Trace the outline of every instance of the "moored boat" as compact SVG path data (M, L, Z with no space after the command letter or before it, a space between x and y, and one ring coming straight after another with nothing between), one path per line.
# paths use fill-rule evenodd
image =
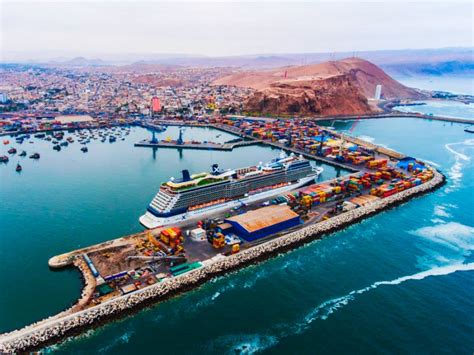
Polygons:
M40 154L38 153L34 153L28 158L34 159L38 159L40 158Z
M0 162L3 163L7 163L9 160L8 156L2 155L4 156L0 156Z
M287 156L282 152L280 157L267 164L247 167L231 170L222 170L218 168L217 164L213 164L211 172L190 175L188 171L183 170L181 179L171 179L161 185L160 189L148 207L146 213L139 219L141 224L147 228L155 228L189 219L200 218L206 214L228 209L245 204L256 202L297 188L313 182L323 170L322 168L313 168L308 160L300 156L291 155Z
M9 154L14 154L18 151L16 149L12 147L12 149L11 147L8 151Z
M19 156L23 157L27 155L26 151L22 151L19 155Z
M16 171L18 172L22 171L22 166L18 163L17 162Z

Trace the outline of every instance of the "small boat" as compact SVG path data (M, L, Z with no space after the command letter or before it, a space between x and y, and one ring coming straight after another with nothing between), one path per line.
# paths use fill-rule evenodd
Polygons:
M45 133L39 133L33 136L36 138L44 138L45 137Z
M68 146L69 143L66 141L64 141L60 143L60 147L61 146L65 147Z
M3 163L7 163L9 160L8 156L0 156L0 162Z
M109 136L109 142L111 143L116 141L116 137L114 136Z
M49 136L45 138L45 140L50 141L53 139L51 138L53 137Z
M22 151L19 155L19 156L23 157L27 155L26 151Z
M31 157L28 158L34 159L38 159L40 158L40 154L39 153L35 153L29 156Z
M61 149L61 146L60 145L57 145L53 146L53 149L58 151L58 153Z
M22 171L22 166L18 163L17 162L16 171L18 172Z
M466 128L463 130L468 133L474 133L474 129Z
M3 143L5 145L7 145L11 142L8 140L4 140Z
M14 154L18 151L14 148L10 148L8 151L9 154Z
M82 146L81 151L85 153L88 152L88 148L87 147L83 147Z

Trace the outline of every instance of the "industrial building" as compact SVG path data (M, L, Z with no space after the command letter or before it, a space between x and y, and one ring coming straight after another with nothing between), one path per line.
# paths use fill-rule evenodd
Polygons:
M283 230L286 230L299 224L300 224L300 218L298 214L293 211L286 205L273 205L255 210L229 218L226 221L234 227L234 232L247 241L251 241L274 234Z

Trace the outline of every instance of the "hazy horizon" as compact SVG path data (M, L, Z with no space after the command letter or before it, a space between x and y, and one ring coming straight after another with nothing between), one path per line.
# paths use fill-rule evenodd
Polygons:
M425 1L413 2L376 1L366 2L300 2L294 3L254 2L159 2L155 1L139 2L121 1L51 2L35 1L19 2L3 1L1 7L1 61L51 60L59 57L69 58L78 57L110 59L141 55L146 56L189 56L226 57L233 56L341 52L385 50L434 49L446 47L473 48L473 5L469 2L456 2L452 4Z

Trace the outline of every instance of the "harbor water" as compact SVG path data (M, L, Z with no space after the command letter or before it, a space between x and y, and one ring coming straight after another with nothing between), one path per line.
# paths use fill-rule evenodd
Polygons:
M331 127L427 161L440 169L448 178L447 184L439 190L382 213L342 231L270 260L214 280L195 290L47 349L58 353L142 353L159 351L163 353L319 353L434 353L445 352L468 354L474 349L474 255L474 224L473 220L474 188L474 136L463 131L465 125L411 118L389 118L354 122L327 122ZM52 255L140 230L137 220L162 182L187 167L191 171L202 171L215 161L225 168L247 165L271 159L278 151L257 145L226 152L135 148L132 143L151 135L141 128L134 128L126 140L111 144L94 141L84 155L76 143L56 153L46 141L25 142L20 148L42 153L39 161L25 161L21 174L14 171L15 158L6 166L1 165L0 223L2 272L0 278L5 292L0 293L0 331L6 331L57 312L66 307L78 297L80 290L79 274L74 271L51 272L46 261ZM185 138L200 140L227 140L233 137L214 130L193 128L185 131ZM324 165L323 179L346 173ZM177 136L177 129L170 128L159 137Z

